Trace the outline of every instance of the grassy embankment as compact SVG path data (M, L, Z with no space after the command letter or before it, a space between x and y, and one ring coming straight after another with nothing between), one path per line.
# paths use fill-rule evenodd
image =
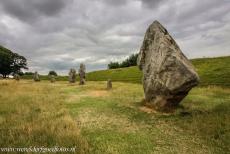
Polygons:
M226 57L210 58L205 58L195 59L191 60L197 71L201 79L201 83L200 84L201 86L206 85L214 85L225 86L229 87L230 85L230 56ZM119 69L105 70L98 71L87 73L87 80L90 81L105 81L109 79L112 79L112 81L118 81L136 83L141 83L142 76L142 72L135 66L133 67L123 68ZM56 79L59 81L64 81L62 80L68 81L68 77L66 76L60 76ZM42 81L43 80L48 80L48 77L44 75L45 76L41 76ZM25 76L22 78L27 79L32 79L32 77L30 76Z
M12 81L0 81L0 147L26 147L35 145L38 146L51 146L55 145L71 147L76 145L80 153L122 153L126 154L141 153L201 153L228 153L230 149L230 89L213 86L194 88L182 103L180 107L173 114L163 114L144 107L140 103L143 98L143 92L141 84L115 82L111 91L105 91L106 82L88 82L84 87L77 84L69 84L65 82L57 82L52 84L47 81L43 81L39 83L34 83L27 80L18 82Z
M230 56L226 57L210 58L206 58L196 59L191 60L199 75L201 79L200 85L211 85L230 86ZM93 81L106 81L107 79L111 79L114 81L120 81L136 83L141 83L142 75L142 73L137 67L133 66L135 67L124 68L118 69L106 70L91 72L87 74L87 79Z

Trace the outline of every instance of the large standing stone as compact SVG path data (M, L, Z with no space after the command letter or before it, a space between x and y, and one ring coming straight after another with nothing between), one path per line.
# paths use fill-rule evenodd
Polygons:
M72 68L71 70L70 68L69 77L69 82L71 83L75 83L76 81L76 70Z
M165 28L157 21L154 21L147 30L144 39L138 58L138 67L142 70L143 74L143 84L145 95L145 101L152 105L157 109L162 110L167 110L172 108L179 104L182 99L186 96L191 89L199 83L199 78L194 68L188 59L184 55L175 41L169 34Z
M20 78L19 74L14 74L14 79L18 81L20 80Z
M38 72L36 71L33 76L34 81L36 82L40 81L40 78Z
M56 81L56 76L54 75L50 75L49 78L50 78L50 82L53 83Z
M111 79L108 79L107 84L107 90L113 89L112 88L112 83Z
M81 63L80 65L79 74L80 80L79 85L84 85L85 83L85 77L86 79L85 73L86 69L84 64Z

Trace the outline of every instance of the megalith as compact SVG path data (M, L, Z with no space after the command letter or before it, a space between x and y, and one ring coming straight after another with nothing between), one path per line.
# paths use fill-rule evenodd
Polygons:
M199 81L199 77L191 63L182 52L178 45L168 32L158 21L154 21L149 27L146 32L143 43L140 50L138 57L138 65L140 69L143 73L143 79L142 79L145 96L145 102L149 104L155 108L159 110L169 110L178 105L181 101L188 93L194 86L198 85Z
M86 71L85 65L82 63L81 62L80 67L78 72L79 74L80 80L79 85L84 85L85 83L86 75L85 71Z
M38 72L36 71L33 76L34 81L36 82L40 81L40 78Z
M54 83L56 80L56 76L54 75L49 75L50 81L52 83Z
M76 70L72 68L71 67L69 74L69 82L71 83L75 83L76 81Z
M19 74L14 74L14 79L18 81L20 80L20 78Z
M110 79L108 79L107 84L107 90L113 89L112 88L112 80Z

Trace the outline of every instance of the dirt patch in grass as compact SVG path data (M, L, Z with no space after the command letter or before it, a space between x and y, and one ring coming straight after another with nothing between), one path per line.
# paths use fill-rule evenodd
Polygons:
M146 106L143 106L139 108L140 110L140 111L148 113L155 113L157 112L153 109Z
M90 91L88 95L88 96L97 97L108 96L108 91L102 90L96 90L94 91Z

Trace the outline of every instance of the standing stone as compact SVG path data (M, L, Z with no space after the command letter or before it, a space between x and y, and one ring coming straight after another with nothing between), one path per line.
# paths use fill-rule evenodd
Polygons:
M85 73L86 69L84 64L81 63L80 65L79 74L80 80L79 85L84 85L85 83L85 77L86 79Z
M198 85L199 81L199 77L194 68L188 59L184 55L175 41L170 35L167 31L158 21L154 21L147 30L144 39L138 58L138 65L140 69L143 73L143 84L145 95L145 101L152 106L159 110L163 110L167 111L173 108L180 103L180 102L188 93L194 86Z
M113 89L112 88L112 83L111 79L108 79L107 84L107 90Z
M69 77L69 82L71 83L75 83L76 81L76 70L72 68L71 70L70 68Z
M50 82L53 83L57 80L56 79L55 75L50 75L49 78L50 78Z
M20 76L18 74L14 74L14 79L18 81L20 80Z
M40 80L40 78L38 72L36 71L33 76L33 78L35 82L39 82Z

